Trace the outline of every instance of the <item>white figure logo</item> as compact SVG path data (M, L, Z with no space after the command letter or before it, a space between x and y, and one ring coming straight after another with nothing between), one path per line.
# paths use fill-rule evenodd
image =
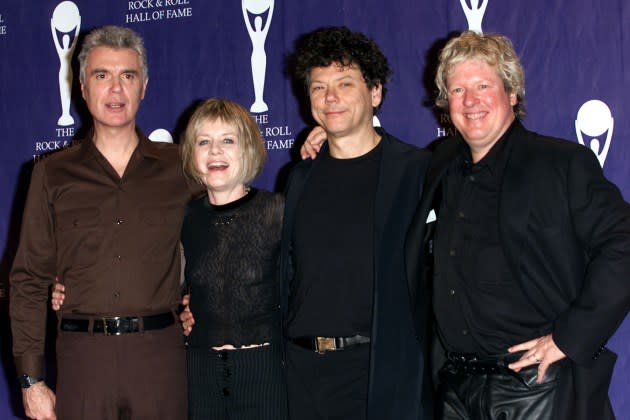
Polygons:
M614 121L609 107L603 102L599 100L591 100L584 103L578 111L575 123L577 137L580 144L587 146L595 153L602 167L603 167L608 153L613 133ZM585 144L582 134L585 134L591 138L589 145ZM606 139L602 147L599 138L602 135L607 132Z
M467 0L460 0L461 5L466 16L468 22L469 30L471 30L481 34L482 32L482 23L483 17L489 0L481 0L481 5L479 5L479 0L470 0L470 7L468 7Z
M151 132L148 137L151 141L156 142L173 143L173 140L171 135L169 131L168 131L164 129L160 128Z
M263 98L266 68L266 55L264 47L266 39L272 18L274 5L274 0L242 0L242 11L245 22L252 44L251 66L255 97L255 101L250 108L251 112L260 113L268 111L268 107ZM252 27L248 12L256 15L254 19L254 27ZM268 10L267 14L266 23L263 24L263 19L261 15Z
M77 6L71 1L63 1L57 5L53 12L51 23L51 29L52 35L60 62L59 75L59 88L62 112L57 124L61 126L68 126L74 124L74 120L70 113L71 93L72 79L73 77L71 65L71 60L74 49L77 43L78 35L80 29L81 19ZM62 34L60 44L57 30Z

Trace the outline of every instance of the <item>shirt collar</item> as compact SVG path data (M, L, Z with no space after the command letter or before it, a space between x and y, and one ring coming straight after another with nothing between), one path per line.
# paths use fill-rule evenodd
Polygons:
M139 142L136 149L132 155L132 159L137 159L139 160L145 158L159 159L159 156L156 152L156 147L154 143L144 135L140 129L136 126L135 130L139 140ZM94 143L94 130L92 126L82 142L82 152L84 158L94 158L100 155L100 153Z
M514 129L518 122L518 119L515 119L505 132L491 148L488 152L479 162L472 164L472 156L469 148L459 133L458 135L460 143L459 152L459 158L462 164L469 167L476 167L480 168L484 166L488 168L491 174L497 175L501 173L504 166L507 161L507 157L509 153L510 143L509 139Z

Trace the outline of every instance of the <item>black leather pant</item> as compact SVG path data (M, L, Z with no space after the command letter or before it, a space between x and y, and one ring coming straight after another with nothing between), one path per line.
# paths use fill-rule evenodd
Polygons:
M459 420L552 420L557 386L561 375L570 374L568 363L561 361L550 365L541 384L536 383L537 365L525 368L517 373L511 370L503 363L494 364L490 362L472 363L459 363L449 359L440 372L440 388L437 415L437 419Z

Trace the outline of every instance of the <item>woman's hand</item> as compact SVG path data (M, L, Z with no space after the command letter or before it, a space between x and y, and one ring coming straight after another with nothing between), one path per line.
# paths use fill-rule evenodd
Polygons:
M56 277L52 291L51 306L54 311L59 311L63 305L65 298L65 286L59 282Z
M186 337L192 332L192 327L195 323L193 315L189 307L190 295L186 293L182 298L181 306L184 308L181 312L179 316L180 322L182 323L183 333Z

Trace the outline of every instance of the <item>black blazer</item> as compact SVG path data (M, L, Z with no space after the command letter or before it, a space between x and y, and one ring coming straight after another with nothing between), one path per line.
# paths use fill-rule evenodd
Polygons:
M543 136L527 130L517 120L508 140L512 145L501 187L499 202L499 227L502 244L513 276L520 284L525 296L548 321L547 328L551 328L554 341L570 360L573 376L562 385L560 410L554 419L613 419L607 394L616 355L603 347L625 317L630 307L630 208L616 187L606 179L596 158L590 150L575 143ZM453 137L445 140L435 151L425 184L425 193L411 225L405 248L409 285L420 297L430 289L426 251L433 229L425 223L430 210L440 208L435 201L443 175L457 153L461 138ZM531 339L540 335L533 331Z
M378 128L383 147L374 211L374 288L368 399L368 419L430 419L430 412L423 417L423 410L431 408L430 384L425 379L425 368L421 341L425 339L424 331L418 334L414 331L408 290L403 263L403 241L421 193L424 174L428 165L429 153L402 142ZM283 284L283 314L287 312L289 283L292 279L291 256L291 239L294 225L295 211L311 169L318 164L317 160L307 160L298 164L291 173L287 187L281 257L281 269Z

